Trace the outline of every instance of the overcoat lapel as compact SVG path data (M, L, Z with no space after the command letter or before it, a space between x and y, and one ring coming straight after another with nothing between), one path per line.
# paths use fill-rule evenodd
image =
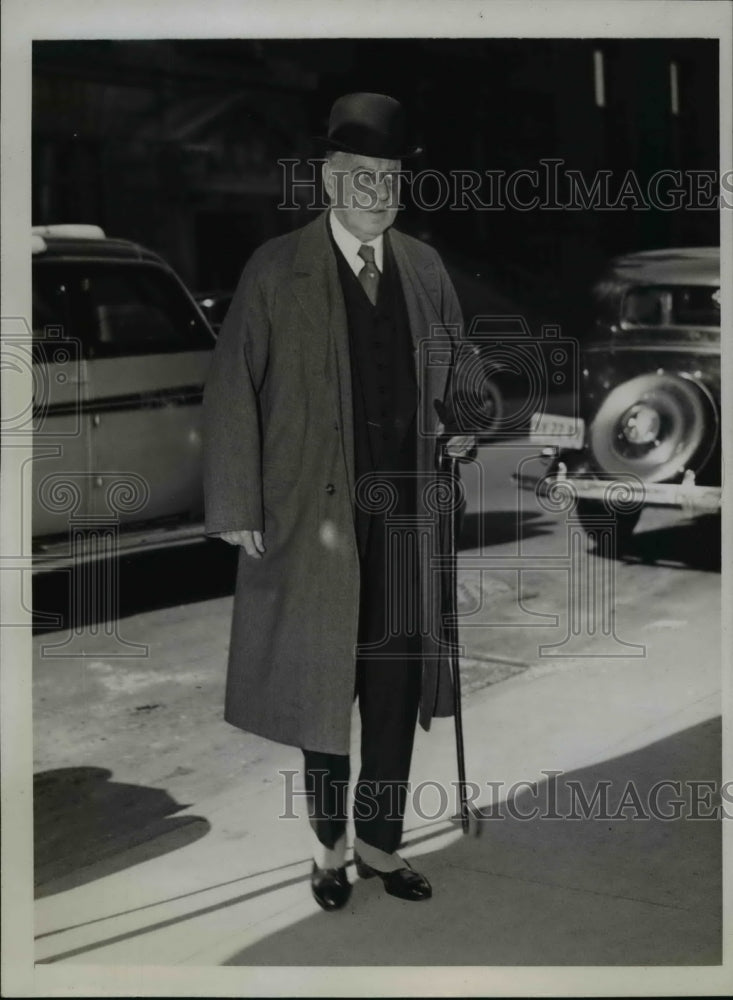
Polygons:
M429 410L434 399L443 400L449 366L426 365L426 340L430 337L432 326L441 327L442 323L438 305L441 299L440 279L436 269L430 261L416 265L401 234L392 230L388 235L400 276L407 309L413 344L417 383L420 387L423 412L422 428L431 427L435 413Z
M414 346L417 350L420 338L428 332L425 328L426 323L440 323L440 316L436 305L440 300L440 287L438 274L432 264L428 263L416 267L408 252L401 234L391 230L387 235L399 270L407 306Z
M354 494L355 469L353 447L353 418L351 377L347 317L335 259L330 244L327 231L327 213L324 213L302 230L294 261L294 286L295 294L312 328L308 344L316 374L324 377L324 391L334 394L335 417L342 431L341 437L350 495Z

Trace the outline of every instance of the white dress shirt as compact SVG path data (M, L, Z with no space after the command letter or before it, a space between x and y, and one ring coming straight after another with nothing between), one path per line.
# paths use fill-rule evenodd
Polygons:
M361 241L349 232L337 218L333 211L329 211L329 222L334 239L355 275L358 276L365 264L364 259L358 255L359 248L365 243L373 247L375 252L375 263L379 272L383 274L383 233L369 241Z

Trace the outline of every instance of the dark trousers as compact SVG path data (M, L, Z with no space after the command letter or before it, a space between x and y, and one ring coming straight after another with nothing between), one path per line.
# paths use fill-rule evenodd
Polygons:
M367 843L388 853L396 851L400 845L409 773L420 694L421 661L416 659L377 661L361 660L357 662L356 685L361 721L361 768L354 792L354 819L356 835ZM345 831L347 819L346 802L350 771L349 756L304 750L305 781L311 826L324 847L331 848Z
M401 841L406 794L421 690L422 657L416 616L419 599L418 570L414 545L388 545L386 521L379 515L359 522L366 531L360 531L361 599L359 622L359 647L356 658L355 696L358 700L361 723L361 768L354 792L354 821L356 835L363 841L390 854L397 850ZM321 844L331 849L347 827L346 799L350 773L350 757L304 750L305 783L311 824ZM396 481L400 512L415 510L414 489L410 482L401 478ZM397 617L390 611L396 592L399 596ZM368 656L377 646L382 659Z

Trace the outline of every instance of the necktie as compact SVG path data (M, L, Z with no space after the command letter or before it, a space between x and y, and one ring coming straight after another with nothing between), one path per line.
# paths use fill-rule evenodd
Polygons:
M375 262L375 252L373 247L367 244L362 244L358 251L358 255L366 262L359 273L358 277L361 284L373 305L376 305L380 274Z

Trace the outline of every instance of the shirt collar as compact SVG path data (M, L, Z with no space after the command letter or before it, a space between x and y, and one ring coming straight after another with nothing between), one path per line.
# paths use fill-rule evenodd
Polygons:
M335 241L354 273L358 275L364 265L364 260L358 254L359 249L363 245L361 241L347 230L331 210L328 214L331 231ZM365 241L374 248L376 265L379 271L383 274L384 240L385 235L381 234L371 241Z

